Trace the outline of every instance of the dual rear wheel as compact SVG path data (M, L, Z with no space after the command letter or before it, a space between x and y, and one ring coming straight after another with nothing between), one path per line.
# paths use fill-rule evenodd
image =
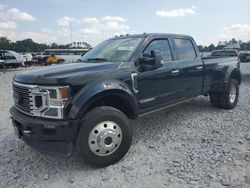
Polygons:
M212 105L218 107L226 109L232 109L237 105L239 93L239 85L238 81L234 79L230 79L229 82L228 86L225 91L210 92L210 101Z

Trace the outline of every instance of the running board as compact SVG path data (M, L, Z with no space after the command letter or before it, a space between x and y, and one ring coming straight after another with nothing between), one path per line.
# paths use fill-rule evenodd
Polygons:
M169 105L156 109L145 113L139 115L138 117L142 117L149 114L162 110L170 107L176 106L176 105L184 103L193 99L197 97L192 97L192 98L182 101Z

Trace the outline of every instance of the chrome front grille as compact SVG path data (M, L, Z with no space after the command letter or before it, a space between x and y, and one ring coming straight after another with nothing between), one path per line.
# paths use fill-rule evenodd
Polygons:
M23 84L15 82L14 81L12 85L13 87L13 94L14 104L17 109L22 112L29 115L34 116L42 116L42 114L47 108L48 110L48 91L43 89L37 85L33 85Z
M24 113L31 115L32 115L32 110L33 98L31 94L31 88L27 85L21 84L14 82L13 83L13 94L14 104L18 110L19 110Z

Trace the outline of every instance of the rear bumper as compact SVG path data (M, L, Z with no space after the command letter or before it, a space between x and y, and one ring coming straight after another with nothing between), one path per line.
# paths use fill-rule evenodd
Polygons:
M73 148L73 144L77 134L79 124L79 120L54 120L29 116L24 114L19 111L13 106L10 111L12 118L13 126L17 127L19 138L21 138L25 143L33 148L38 151L53 154L65 156L69 156L71 153Z

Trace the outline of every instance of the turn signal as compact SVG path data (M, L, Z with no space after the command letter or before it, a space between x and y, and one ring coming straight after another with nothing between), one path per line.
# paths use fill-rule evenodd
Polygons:
M66 85L65 87L60 87L59 90L61 99L66 100L70 99L69 98L69 89Z

